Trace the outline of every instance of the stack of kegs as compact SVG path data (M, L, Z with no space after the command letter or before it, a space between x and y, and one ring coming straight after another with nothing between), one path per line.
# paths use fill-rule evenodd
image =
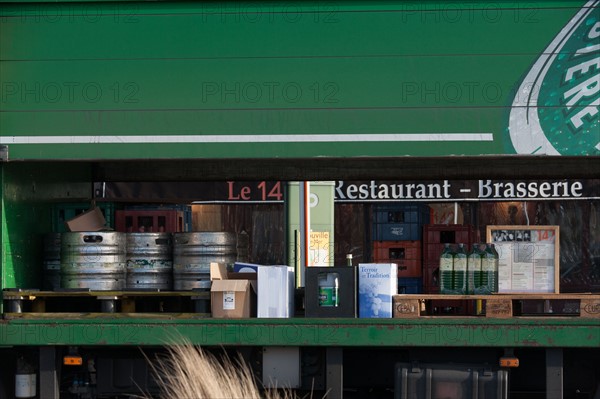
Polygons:
M44 238L44 289L53 290L61 288L71 289L114 290L132 289L187 290L210 288L210 262L232 264L239 259L238 251L245 257L248 253L248 235L225 232L155 233L128 233L108 231L99 232L72 232L47 234Z

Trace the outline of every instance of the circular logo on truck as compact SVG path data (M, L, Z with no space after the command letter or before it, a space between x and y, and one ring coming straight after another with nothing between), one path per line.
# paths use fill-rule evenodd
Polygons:
M552 155L600 155L600 13L598 9L600 0L594 0L586 3L561 31L536 61L519 86L511 107L508 131L513 146L518 154Z

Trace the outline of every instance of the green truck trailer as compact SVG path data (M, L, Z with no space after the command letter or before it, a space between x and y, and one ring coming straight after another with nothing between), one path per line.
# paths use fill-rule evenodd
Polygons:
M600 1L477 2L473 1L337 1L175 2L154 1L0 2L0 284L3 291L0 326L0 397L120 397L158 390L142 353L159 352L172 336L183 336L195 344L242 353L260 376L267 358L299 375L297 390L327 392L330 397L436 397L431 390L400 390L403 371L442 370L445 377L463 368L496 374L498 388L478 395L488 397L597 398L600 393L600 316L598 294L600 287L600 172ZM328 235L343 254L360 252L359 260L370 261L367 245L358 250L344 240L363 227L360 245L370 239L369 204L407 201L448 206L463 210L463 223L475 225L483 241L485 228L476 215L496 226L485 205L512 202L515 210L537 202L535 214L525 215L528 225L548 224L561 226L560 252L552 300L575 301L574 310L550 315L548 297L543 297L544 314L498 318L464 315L370 319L352 318L218 319L191 312L136 312L125 303L120 312L110 312L111 298L121 298L123 291L93 297L109 301L106 313L72 308L73 301L84 301L73 292L46 293L42 302L43 236L56 230L56 204L111 201L96 188L114 184L130 187L147 184L145 195L129 195L127 202L151 202L152 187L197 184L233 186L234 181L263 182L254 186L260 200L271 198L301 209L301 198L291 201L266 182L332 181L335 199L326 195L327 209L336 209ZM60 295L71 298L50 313L50 297ZM241 202L251 198L250 189L228 194ZM81 358L82 366L63 364L67 354ZM478 377L467 376L474 398ZM164 202L177 203L177 196L162 193ZM303 248L290 238L281 248ZM189 292L171 293L190 300ZM336 265L345 264L336 251Z

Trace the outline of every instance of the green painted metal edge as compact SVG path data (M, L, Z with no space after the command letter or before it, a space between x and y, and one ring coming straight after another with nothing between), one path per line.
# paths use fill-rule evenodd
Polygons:
M327 319L242 319L238 320L196 319L181 320L139 319L104 319L90 320L13 320L0 322L0 345L128 345L151 346L176 342L178 337L185 337L195 344L213 346L337 346L358 347L362 346L399 347L423 346L458 347L470 346L479 347L597 347L600 343L600 319L563 318L550 319L477 320L462 318L409 320Z
M5 255L4 244L5 240L4 235L5 218L4 213L4 166L0 161L0 289L3 289L5 286L5 275L4 277L5 269L5 258L4 260ZM4 301L0 301L0 313L4 313Z

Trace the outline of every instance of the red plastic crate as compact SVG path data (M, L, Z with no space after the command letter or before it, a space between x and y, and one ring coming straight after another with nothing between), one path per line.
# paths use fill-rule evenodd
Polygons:
M480 242L480 235L478 229L472 225L439 225L432 224L424 226L423 253L423 263L435 262L439 262L439 257L443 250L445 243L455 244L462 243L466 245L469 250L473 244Z
M383 263L396 263L398 266L398 278L417 277L422 277L421 248L421 241L373 241L372 256L374 262Z
M115 212L115 229L119 232L163 232L172 233L185 231L185 220L183 212L174 210L135 210L121 210Z
M429 243L423 245L423 256L424 262L434 262L439 264L439 259L442 252L444 248L444 244L436 243Z
M439 293L439 262L431 262L425 263L424 261L423 266L423 289L424 293L428 293L435 294Z
M479 233L475 226L471 225L465 225L451 224L447 225L435 224L424 225L424 242L429 243L470 243L478 239Z

